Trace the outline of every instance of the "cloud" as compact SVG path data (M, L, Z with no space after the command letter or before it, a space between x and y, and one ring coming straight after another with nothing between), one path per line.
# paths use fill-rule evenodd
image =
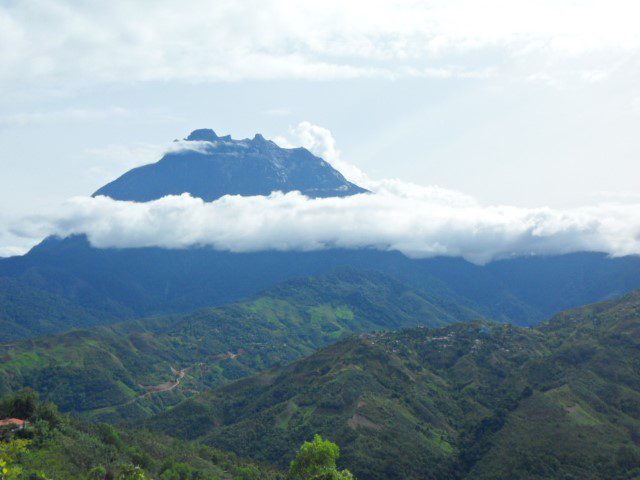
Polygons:
M601 199L605 199L609 201L614 201L619 203L640 202L640 191L623 191L600 191L592 193L592 197L598 197Z
M248 197L226 196L214 202L206 202L188 195L170 196L147 203L116 201L105 197L72 199L53 217L32 217L14 227L12 234L30 236L86 234L93 245L99 248L114 247L121 248L154 246L177 249L204 245L227 251L242 252L265 250L314 250L330 248L370 248L399 251L411 257L458 256L480 264L496 259L520 255L560 254L579 251L600 251L615 255L640 254L640 204L617 205L613 204L565 210L519 208L506 206L482 206L467 196L435 187L417 187L407 189L405 183L373 193L344 198L310 199L297 192Z
M297 126L289 128L289 137L283 136L279 136L274 139L275 143L284 148L290 148L301 146L305 148L326 161L334 168L341 172L347 180L367 188L372 187L372 181L364 172L354 165L342 160L340 152L336 145L336 141L329 129L312 123L308 121L302 121Z
M432 192L437 192L440 200L446 198L450 201L458 201L463 198L467 202L472 201L471 197L464 196L458 192L442 189L436 186L426 187L396 179L374 179L355 165L343 160L332 132L326 128L307 121L302 121L297 126L289 128L289 137L283 136L278 136L274 140L278 145L284 148L290 148L301 146L327 161L332 167L341 172L346 179L373 192L382 192L400 196L404 196L409 193L413 195L421 194L433 197Z
M640 254L640 203L634 192L626 192L622 202L610 192L601 192L600 197L610 200L592 206L566 209L524 208L502 205L483 205L471 196L436 186L423 186L394 179L373 180L357 168L342 160L334 138L329 130L306 121L290 128L288 137L278 139L285 146L302 145L345 172L348 178L359 181L373 193L341 198L310 199L297 192L284 193L276 192L268 196L226 196L211 203L187 195L171 196L145 203L118 201L105 197L77 197L68 201L53 215L42 215L12 220L4 231L7 238L29 241L51 235L66 236L84 233L96 248L159 247L177 249L205 246L232 252L310 250L337 248L369 248L399 251L410 257L456 256L481 265L495 259L517 256L556 254L584 251L600 251L615 256ZM191 149L206 151L216 148L218 142L193 142L179 141L172 143L168 151ZM10 254L21 250L6 247L0 254Z
M131 145L110 144L104 147L87 148L84 152L89 157L100 161L100 166L92 167L97 172L110 171L115 169L119 173L138 166L155 162L167 151L166 145L162 145L145 143L139 143Z
M116 82L181 80L189 82L292 78L312 80L365 77L395 78L413 76L441 78L482 77L507 65L517 68L557 67L562 69L568 58L594 56L576 73L602 71L596 75L585 74L587 82L605 77L608 66L640 49L640 36L636 25L640 8L635 1L617 0L576 2L572 0L511 1L437 0L375 0L346 2L338 0L249 0L241 2L210 2L203 0L154 0L95 2L76 2L69 0L26 0L0 5L0 84L58 86Z
M211 148L215 148L215 144L209 142L176 140L167 145L140 143L129 145L110 144L105 147L85 149L85 153L92 160L100 162L92 165L88 170L89 175L103 181L109 181L119 176L123 171L127 171L133 168L156 162L165 154L189 150L204 152Z
M106 119L127 117L131 114L129 110L121 107L113 107L104 109L81 109L71 108L67 109L42 112L27 112L12 114L0 115L0 127L27 127L35 125L49 124L65 122L81 122L102 120Z
M95 147L85 149L84 153L87 157L87 161L91 164L87 171L88 175L93 178L98 182L105 183L118 177L124 172L143 165L153 163L159 160L168 149L166 145L143 143L138 143L131 145L110 144L104 147Z
M40 241L42 237L30 238L23 235L17 236L10 232L11 225L21 220L15 217L10 217L4 213L0 213L0 257L7 257L21 255L27 252L32 247Z
M0 249L0 256L1 258L16 256L25 254L28 250L28 248L21 247L17 246L2 246Z

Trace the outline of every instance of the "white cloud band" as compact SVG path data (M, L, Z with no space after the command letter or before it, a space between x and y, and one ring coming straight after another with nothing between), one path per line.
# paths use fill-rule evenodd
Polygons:
M234 252L266 250L313 250L329 248L370 248L399 251L411 257L461 256L477 264L515 255L558 254L580 251L601 251L616 256L640 253L640 205L612 204L566 210L555 210L547 208L529 209L505 206L482 206L469 197L436 187L407 186L398 182L387 181L380 184L377 193L343 198L309 199L296 192L253 197L227 196L213 202L206 202L188 195L170 196L146 203L116 201L105 197L71 199L57 216L50 218L31 218L13 232L24 236L86 234L95 247L145 247L186 248L194 246L207 246Z

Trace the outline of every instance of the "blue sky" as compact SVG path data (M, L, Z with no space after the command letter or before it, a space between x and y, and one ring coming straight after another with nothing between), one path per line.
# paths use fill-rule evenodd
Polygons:
M9 230L26 215L53 213L67 198L87 194L132 166L157 160L168 143L196 128L208 127L239 139L258 133L300 144L298 125L303 121L329 129L342 159L377 179L392 178L464 192L486 205L571 208L604 202L640 202L640 81L640 9L635 2L609 1L454 1L442 2L392 1L280 1L82 2L26 0L0 3L0 206L0 253L20 252L35 240L18 237Z

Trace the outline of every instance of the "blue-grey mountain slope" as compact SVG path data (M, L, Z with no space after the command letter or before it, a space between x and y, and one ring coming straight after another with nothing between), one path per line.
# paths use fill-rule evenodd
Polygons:
M178 195L187 192L206 201L212 201L224 195L231 194L247 196L254 195L267 195L275 191L289 192L297 190L310 197L324 197L347 196L367 191L347 181L342 174L304 148L285 149L257 134L253 139L235 140L228 136L218 137L213 130L202 129L193 131L185 140L186 148L167 153L160 161L133 169L95 192L93 196L104 195L114 199L141 202L157 199L167 195Z
M65 331L72 327L83 327L154 314L184 312L239 300L291 278L325 273L342 266L383 272L415 288L427 290L444 301L472 310L486 318L523 325L535 324L563 309L617 297L640 286L640 256L612 258L596 252L544 257L521 257L478 266L459 258L410 259L399 253L365 249L349 250L232 253L206 248L171 250L159 248L94 249L83 235L63 239L48 238L25 255L0 260L0 284L10 285L13 292L32 292L24 295L0 295L0 341ZM234 140L229 137L219 137L211 130L195 130L184 140L188 148L169 153L156 163L131 170L94 193L121 200L148 201L167 195L187 193L211 201L225 194L255 195L295 190L314 197L351 195L366 191L349 182L326 162L303 149L284 149L258 135L252 140ZM28 307L38 297L57 309L51 318L24 313L34 311Z

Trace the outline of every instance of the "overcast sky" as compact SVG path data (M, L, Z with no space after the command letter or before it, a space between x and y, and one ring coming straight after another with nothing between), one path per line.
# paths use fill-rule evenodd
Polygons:
M609 202L638 203L640 199L640 3L632 1L388 1L198 1L98 1L4 0L0 10L0 255L21 251L31 242L8 232L6 225L25 215L54 213L67 198L89 194L130 167L157 160L170 142L204 126L235 138L252 137L256 132L294 144L305 142L300 124L325 127L342 161L357 167L375 179L393 178L465 192L481 204L567 209Z

